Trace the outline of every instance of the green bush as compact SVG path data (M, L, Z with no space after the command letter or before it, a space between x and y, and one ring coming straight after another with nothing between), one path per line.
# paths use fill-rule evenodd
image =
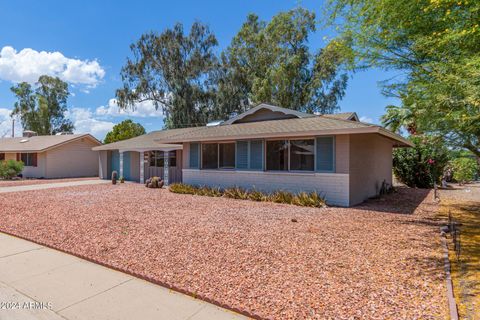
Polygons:
M470 158L457 158L452 161L451 164L453 171L453 177L456 181L460 183L464 183L473 180L475 176L478 171L478 164L474 159Z
M8 160L4 161L0 161L0 178L5 179L11 179L17 176L23 171L24 167L24 166L23 162L19 161L11 160Z
M224 196L225 197L234 199L260 201L267 201L288 204L292 204L300 206L315 207L321 208L326 206L325 198L320 194L316 192L307 193L303 192L296 194L284 191L277 191L270 194L253 189L254 190L248 190L238 187L227 188L223 191L219 188L204 186L199 187L181 183L177 183L170 185L169 190L174 193L199 195L203 196L218 197Z
M444 145L441 139L428 136L416 136L409 139L416 145L411 148L397 148L393 153L393 170L395 175L398 179L409 187L428 188L433 187L434 182L439 183L444 169L447 164L449 159L448 150Z

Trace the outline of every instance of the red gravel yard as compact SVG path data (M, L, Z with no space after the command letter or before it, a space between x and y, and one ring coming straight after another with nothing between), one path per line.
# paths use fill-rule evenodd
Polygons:
M53 183L68 182L73 181L94 180L99 178L97 177L87 177L83 178L70 178L48 179L23 179L5 180L1 180L0 178L0 188L4 187L8 187L26 185L49 184Z
M95 260L119 269L147 277L153 281L185 291L195 296L242 311L259 318L278 319L443 319L448 315L438 223L434 219L437 208L426 191L403 188L397 193L355 208L308 208L279 204L175 194L165 190L149 189L137 184L82 186L15 193L0 194L0 230Z

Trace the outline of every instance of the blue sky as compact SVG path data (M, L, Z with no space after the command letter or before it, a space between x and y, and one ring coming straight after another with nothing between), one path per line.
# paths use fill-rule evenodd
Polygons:
M70 111L69 116L74 121L78 132L90 132L101 139L113 125L129 117L143 124L148 131L161 129L163 122L160 113L155 111L149 103L142 105L136 113L120 114L113 100L116 89L122 85L119 72L130 52L129 45L138 39L142 33L153 30L160 32L180 21L188 28L193 21L198 20L208 24L219 41L219 51L226 47L240 28L248 13L256 13L266 21L279 12L290 9L299 4L317 13L317 18L321 18L323 7L322 1L289 1L259 0L233 1L14 1L0 1L0 137L6 133L11 125L8 116L15 100L9 89L17 81L32 81L40 73L56 73L69 83L72 94L69 100ZM393 74L378 70L355 73L350 79L346 96L340 103L341 111L355 111L366 120L377 123L386 106L397 101L383 97L377 81L388 79ZM325 45L323 36L332 36L331 30L320 30L310 38L311 48L318 49Z

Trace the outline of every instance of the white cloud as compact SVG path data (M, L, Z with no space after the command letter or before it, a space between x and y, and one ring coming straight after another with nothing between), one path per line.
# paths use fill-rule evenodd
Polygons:
M41 75L45 75L56 76L65 81L71 84L77 84L86 85L89 87L95 87L105 75L105 71L96 60L83 60L68 58L64 56L61 52L55 52L37 51L30 48L25 48L18 52L13 47L5 46L0 51L0 79L15 82L24 82L35 83Z
M371 123L373 123L373 119L369 117L365 116L362 116L359 118L360 122Z
M155 104L151 101L144 101L136 104L133 110L132 109L124 110L119 108L116 99L110 99L107 105L98 107L95 111L96 115L103 116L114 116L112 117L121 116L148 117L163 117L163 113L161 109L155 109Z
M89 110L84 108L73 108L72 110L67 112L66 116L71 119L74 124L75 128L74 133L90 133L96 137L101 140L104 138L108 131L112 129L115 123L98 119L95 118L93 113Z

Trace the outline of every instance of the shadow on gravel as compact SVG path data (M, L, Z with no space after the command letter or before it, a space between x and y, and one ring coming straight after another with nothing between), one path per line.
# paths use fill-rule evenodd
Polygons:
M430 193L430 189L417 189L405 187L398 187L395 193L390 194L374 199L370 199L363 203L353 207L352 209L377 211L386 213L401 214L411 215Z

